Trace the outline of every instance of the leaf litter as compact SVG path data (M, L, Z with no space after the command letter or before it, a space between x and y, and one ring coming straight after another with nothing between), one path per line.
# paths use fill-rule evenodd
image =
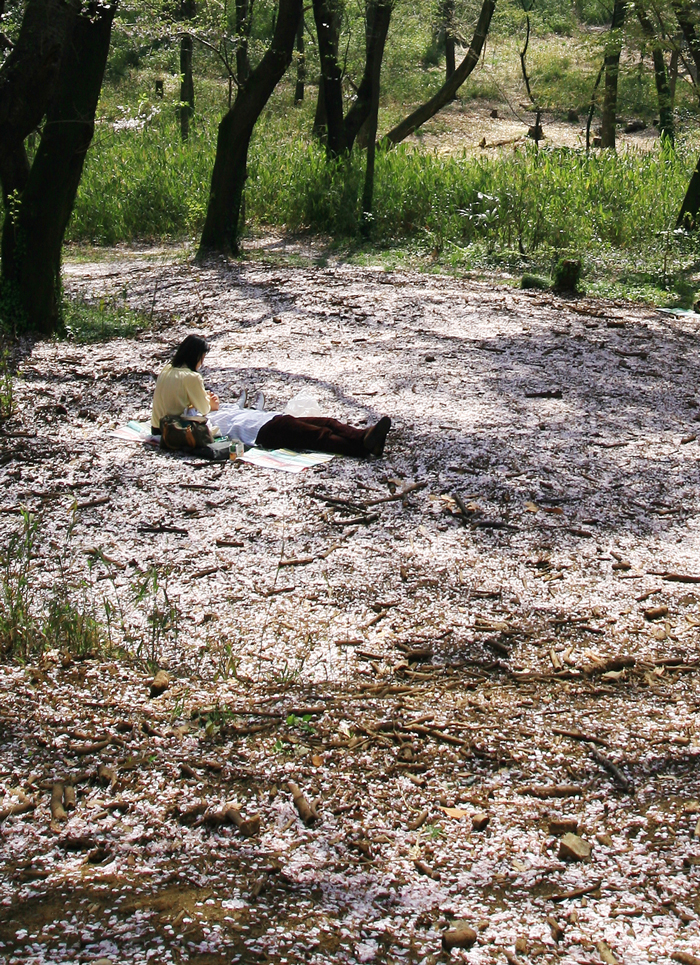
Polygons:
M82 583L97 614L111 613L112 652L72 656L55 647L28 665L5 664L0 677L0 958L11 962L438 962L659 962L699 957L700 789L697 730L700 605L696 441L700 363L696 320L619 303L507 290L470 280L355 267L274 261L272 247L249 261L196 266L148 251L66 266L67 290L88 300L118 296L153 318L155 326L138 337L84 346L63 342L26 343L15 388L21 412L2 426L0 532L9 539L24 506L41 521L31 579L37 597L50 594L68 537L71 579ZM338 460L295 477L233 463L206 465L108 438L108 430L133 418L147 419L155 377L177 342L193 329L211 338L205 381L225 400L244 386L264 389L270 408L279 408L302 387L317 397L324 412L358 424L389 413L395 423L383 461Z

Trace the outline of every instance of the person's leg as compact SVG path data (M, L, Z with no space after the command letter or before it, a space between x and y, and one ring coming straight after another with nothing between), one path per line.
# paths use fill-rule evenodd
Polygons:
M354 427L334 419L321 417L308 417L301 419L286 415L281 415L274 418L260 429L255 444L267 449L286 448L297 450L308 450L359 457L365 457L375 450L374 445L365 445L370 430Z

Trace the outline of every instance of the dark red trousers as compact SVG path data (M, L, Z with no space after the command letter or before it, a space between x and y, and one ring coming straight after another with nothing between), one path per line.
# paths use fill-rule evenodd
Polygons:
M258 433L255 445L263 448L270 449L286 448L298 451L306 450L359 457L367 456L369 452L364 448L363 441L366 429L354 427L331 418L319 417L296 418L290 415L278 415L263 426Z

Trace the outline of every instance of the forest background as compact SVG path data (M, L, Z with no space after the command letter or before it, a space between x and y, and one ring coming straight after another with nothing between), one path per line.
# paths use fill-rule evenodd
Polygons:
M252 134L239 233L280 230L324 235L352 259L469 272L497 271L519 279L523 272L548 276L560 258L582 259L586 289L592 294L629 296L660 304L692 305L696 297L698 248L694 234L676 229L678 214L698 155L698 91L694 54L678 29L677 3L616 4L630 9L620 30L610 31L614 8L600 0L506 0L497 4L479 61L450 104L394 149L381 149L383 135L444 84L447 47L456 47L458 63L469 45L482 4L470 0L448 3L395 1L382 65L374 194L370 224L363 222L362 199L367 140L362 131L353 151L334 158L324 145L319 99L320 64L313 11L306 8L291 67L274 91ZM138 242L196 243L205 222L219 123L235 99L245 53L253 69L271 44L278 6L270 0L239 4L206 1L195 4L122 3L117 9L95 129L66 237L69 243L96 246ZM349 2L337 5L338 55L345 109L355 100L365 64L366 5ZM632 130L619 151L598 148L605 79L600 69L613 44L621 51L616 111L618 132ZM660 50L666 64L673 102L671 138L661 137L653 57ZM6 55L18 31L23 4L9 2L2 17ZM64 305L67 327L80 325L84 306ZM30 160L39 142L39 131L26 140ZM693 4L679 4L695 28ZM529 138L540 119L543 139ZM192 83L181 73L192 65Z

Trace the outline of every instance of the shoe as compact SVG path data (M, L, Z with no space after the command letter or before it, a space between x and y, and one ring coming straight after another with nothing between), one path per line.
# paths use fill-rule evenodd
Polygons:
M247 391L244 386L241 391L238 399L236 405L241 409L245 408L247 397Z
M261 410L261 411L265 409L265 396L263 392L259 390L256 394L252 403L251 407L257 410Z
M387 435L391 428L391 418L384 416L377 423L366 431L363 440L363 445L367 453L379 457L383 455Z

